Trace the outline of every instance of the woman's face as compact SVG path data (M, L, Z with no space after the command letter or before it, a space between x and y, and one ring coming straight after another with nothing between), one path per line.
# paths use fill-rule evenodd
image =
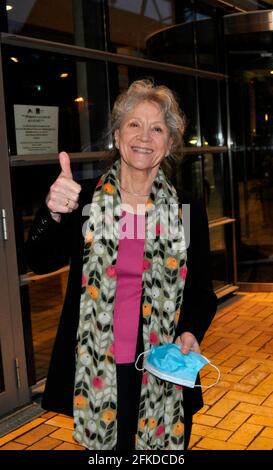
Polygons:
M162 111L155 102L144 101L135 106L132 111L125 115L120 127L115 133L115 139L120 152L121 158L131 167L138 170L149 170L160 165L165 156L169 154L172 142L169 131L166 125Z

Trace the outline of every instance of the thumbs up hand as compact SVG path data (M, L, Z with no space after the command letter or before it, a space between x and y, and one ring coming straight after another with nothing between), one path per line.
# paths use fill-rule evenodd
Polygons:
M46 199L46 203L50 211L52 216L56 221L60 221L60 215L64 213L70 213L76 209L77 209L78 205L79 194L81 190L81 186L73 180L73 176L71 171L70 160L69 155L65 152L61 152L59 155L59 159L61 171L58 177L55 181L50 188L49 192Z

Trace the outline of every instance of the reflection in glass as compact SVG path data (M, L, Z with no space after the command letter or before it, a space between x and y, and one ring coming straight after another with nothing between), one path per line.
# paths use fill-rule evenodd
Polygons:
M29 286L29 296L31 312L31 319L33 343L34 362L36 375L36 382L47 376L50 358L52 354L53 345L55 339L65 294L68 273L67 268L60 273L45 275L47 276L35 276L35 280Z
M210 239L211 261L212 271L213 285L215 289L222 287L230 281L229 274L229 269L227 249L227 245L226 234L227 226L224 225L219 227L211 228L210 231Z
M223 155L206 153L203 157L204 159L204 192L207 211L208 216L209 220L210 220L222 217L226 215L224 210L225 192L226 190L224 182L225 182L225 176L223 164Z
M272 60L271 53L258 53L260 47L264 50L264 44L257 40L256 55L245 53L229 54L229 65L232 77L230 98L231 130L233 145L233 159L236 165L237 191L236 196L237 238L238 280L242 282L267 283L272 283L273 275L273 156L273 113ZM244 36L245 45L251 40L251 35Z
M31 50L18 47L4 46L4 80L8 125L8 135L11 155L17 155L16 136L14 117L14 104L34 105L42 109L42 106L51 106L58 107L59 114L58 149L70 152L79 152L100 150L98 140L107 123L108 97L106 75L106 63L99 61L78 60L64 55Z
M215 146L224 145L224 136L221 122L222 116L221 116L220 93L220 86L219 81L200 78L198 80L199 97L201 138L201 144L203 145Z
M146 38L156 32L164 29L175 23L175 8L173 0L158 0L146 2L142 0L126 1L128 0L108 0L109 30L112 49L121 54L134 55L144 57L146 56ZM162 57L161 61L166 60Z
M251 175L248 171L243 180L238 180L238 194L240 217L238 225L238 277L241 282L272 282L273 276L273 157L270 151L255 148L255 157L251 163L255 162L256 174ZM251 157L247 151L246 157Z
M202 157L199 155L190 156L192 155L185 155L182 161L181 170L182 188L187 191L194 195L198 199L203 199L203 193L202 189L203 187L202 164Z
M5 389L4 376L3 365L2 358L1 345L0 347L0 393L4 391Z
M189 191L205 203L209 220L211 220L223 217L227 215L227 209L225 206L227 188L225 184L227 177L224 166L224 154L215 154L207 153L202 155L185 155L183 158L181 168L181 185L185 190Z
M175 25L171 28L167 28L157 32L154 34L149 36L147 40L147 50L148 58L164 62L191 67L195 67L194 31L194 22L186 22L186 23Z
M74 44L102 50L106 49L105 26L105 2L96 0L55 0L53 3L52 0L12 0L11 3L13 8L7 12L7 29L9 33L38 38L56 42Z
M201 69L209 70L215 72L222 71L222 65L219 59L219 51L222 50L221 38L219 34L219 21L215 18L206 18L200 20L196 22L196 30L197 52L197 67Z
M26 265L24 243L26 239L35 214L44 201L49 188L60 172L59 164L53 165L43 165L16 167L11 167L11 175L15 229L19 275L23 275L32 282L27 285L22 285L20 289L21 301L24 329L28 376L30 386L46 376L57 327L63 303L67 279L67 267L55 273L51 273L41 276L33 274ZM89 163L76 163L72 162L71 167L74 178L80 185L82 180L94 178L101 174L105 167L105 162Z

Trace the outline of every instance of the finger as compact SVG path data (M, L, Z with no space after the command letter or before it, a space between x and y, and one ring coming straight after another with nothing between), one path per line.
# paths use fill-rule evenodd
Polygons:
M69 155L65 152L60 152L59 157L59 161L61 168L63 176L72 180L73 180L73 176L71 171L71 167Z
M193 345L191 349L192 351L197 353L200 354L201 352L200 346L199 345L197 341L193 344Z
M80 191L81 191L81 187L79 184L72 180L67 178L68 177L63 176L63 172L61 174L53 184L51 185L50 190L54 194L70 198L74 200L78 199Z
M78 203L74 202L67 198L57 199L59 200L54 201L54 198L51 198L47 203L48 208L53 212L62 213L68 213L72 212L76 209L78 208Z
M190 350L190 345L186 344L188 343L184 341L184 338L183 340L180 336L175 340L175 344L176 344L181 348L181 352L184 354L188 354Z
M188 343L184 343L183 342L181 351L183 354L187 354L189 353L191 349L190 345L186 344Z

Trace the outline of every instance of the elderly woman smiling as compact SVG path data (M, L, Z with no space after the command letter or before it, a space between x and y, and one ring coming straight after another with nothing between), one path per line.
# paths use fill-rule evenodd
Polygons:
M117 98L112 111L112 130L116 151L116 161L98 181L88 181L81 185L73 179L69 157L64 151L59 154L61 173L50 189L45 204L38 213L31 230L27 244L28 261L31 268L40 274L58 269L70 261L70 273L65 301L51 362L43 402L44 408L74 415L74 438L88 449L118 450L143 449L163 450L167 449L178 450L187 448L191 431L192 415L203 405L200 389L191 390L159 379L147 371L142 373L135 368L136 356L154 346L175 341L185 355L190 351L200 352L199 345L216 311L216 299L212 289L209 270L209 246L206 214L200 204L184 193L179 195L161 168L164 158L181 153L185 121L173 93L166 86L155 86L150 80L138 80ZM161 208L180 207L182 202L191 204L191 242L187 251L185 242L180 210L176 211L176 228L175 237L167 227L168 215L162 218ZM81 235L83 206L92 202L84 240ZM92 207L98 208L102 217L98 217ZM101 231L102 219L106 230Z

